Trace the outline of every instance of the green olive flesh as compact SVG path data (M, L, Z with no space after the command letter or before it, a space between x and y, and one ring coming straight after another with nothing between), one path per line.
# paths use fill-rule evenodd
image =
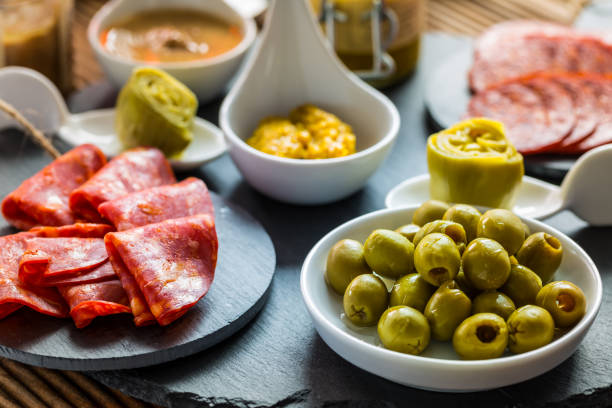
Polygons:
M361 274L367 274L371 272L364 258L364 250L362 244L357 241L349 239L345 239L336 243L329 252L327 259L324 277L329 286L339 295L343 295L349 283L357 276Z
M412 273L402 277L395 282L390 294L390 307L402 305L409 306L422 312L423 312L428 301L437 288L428 283L417 273Z
M507 321L509 337L508 346L511 352L517 354L527 352L544 346L552 341L555 329L553 318L548 311L538 306L532 305L526 305L518 309L509 317Z
M343 297L343 306L346 317L354 324L358 326L371 326L376 325L380 317L388 305L388 294L387 289L383 281L378 277L372 274L366 274L355 277L348 286Z
M457 328L453 335L453 346L458 355L463 359L472 360L496 358L502 356L506 348L508 341L508 330L505 320L497 314L489 313L479 313L465 319Z
M537 274L525 266L512 263L509 277L499 291L509 296L517 307L520 307L529 304L535 304L535 300L538 293L542 287L542 280Z
M420 311L408 306L396 306L388 309L384 312L379 321L377 327L377 331L380 339L384 347L388 349L404 353L416 355L420 354L429 345L431 333L428 321Z
M468 243L477 237L477 229L479 220L482 214L475 208L469 205L463 204L456 204L448 209L444 214L442 219L455 222L461 224L465 231Z
M514 312L516 308L512 300L505 294L495 291L485 291L474 298L472 302L472 314L485 313L492 313L501 317L505 320Z
M462 256L462 262L463 270L468 280L472 283L474 287L481 290L496 289L502 286L508 278L510 271L510 261L506 250L497 242L487 238L477 238L468 245Z
M411 272L414 267L414 245L404 236L394 231L383 229L379 229L372 232L364 243L364 256L367 263L372 270L381 275L391 278L396 279Z
M494 209L485 212L481 217L478 223L477 234L478 238L488 238L496 241L502 245L509 255L514 255L519 249L525 240L525 232L524 225L520 218L510 211L503 209Z
M471 301L468 296L459 289L455 281L447 281L440 286L432 296L426 306L424 313L429 322L433 338L440 341L446 341L451 339L455 330L463 320L469 316L471 311Z
M446 203L441 201L435 200L428 200L422 204L416 210L413 215L412 223L417 225L422 226L429 222L439 219L441 219L450 206Z
M586 311L586 301L584 293L579 287L572 283L567 281L555 281L544 286L539 292L536 297L535 304L547 310L553 318L557 327L562 328L572 327L581 320Z
M453 279L458 272L461 264L461 256L454 241L445 234L437 233L433 233L427 235L420 241L415 250L414 262L416 270L423 278L427 282L435 286L439 286L444 282Z
M518 263L527 267L540 276L544 284L549 282L560 265L562 260L563 250L561 243L558 239L553 236L543 232L538 232L529 236L525 241L517 253L516 256Z

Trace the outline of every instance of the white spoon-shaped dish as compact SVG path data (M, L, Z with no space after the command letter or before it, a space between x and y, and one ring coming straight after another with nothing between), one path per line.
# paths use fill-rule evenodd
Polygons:
M231 157L248 183L262 193L278 200L296 204L322 204L340 199L360 189L385 158L398 132L400 119L397 110L391 101L382 94L360 80L343 66L325 40L306 0L279 0L271 2L261 39L235 84L223 102L220 112L220 124L227 138ZM290 159L267 154L253 148L244 141L252 135L261 119L274 115L285 116L294 108L305 103L312 103L336 115L352 127L357 139L357 153L339 158L312 160Z
M463 361L455 354L451 342L432 342L422 355L417 356L399 353L382 347L376 333L376 327L362 328L350 327L341 316L343 312L342 298L326 285L324 275L327 256L332 246L341 239L353 239L363 242L373 230L380 228L394 229L409 222L417 206L380 210L357 218L339 226L321 239L308 254L302 268L300 281L302 296L316 328L323 340L339 355L356 366L397 383L424 389L449 392L464 392L484 390L501 387L527 380L550 370L568 358L576 349L590 328L600 307L602 298L602 284L597 268L587 254L571 239L557 230L540 222L527 218L521 218L533 232L545 231L559 239L564 249L563 260L553 279L571 281L583 290L587 301L586 314L578 324L562 336L544 347L519 355L506 354L498 359L471 361Z
M560 187L528 176L523 177L522 185L518 191L513 211L520 216L540 219L548 217L564 209L568 209L590 224L598 226L612 225L612 181L609 176L612 169L612 145L604 145L588 152L579 158L569 171ZM429 189L429 174L424 174L406 180L395 187L387 195L385 201L386 207L395 208L419 205L430 198Z
M56 87L47 78L35 71L19 67L0 68L0 97L10 103L38 128L46 133L57 133L61 139L73 146L88 143L96 145L108 156L115 156L123 150L115 133L114 126L115 109L104 109L75 114L70 114L64 101ZM196 116L193 128L193 140L180 157L171 159L170 163L175 170L180 171L196 168L222 155L227 150L222 131L211 123ZM9 126L12 122L0 114L0 128Z

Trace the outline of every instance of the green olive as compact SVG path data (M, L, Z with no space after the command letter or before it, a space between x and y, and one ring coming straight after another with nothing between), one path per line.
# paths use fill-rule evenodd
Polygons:
M392 230L379 229L372 232L364 243L364 256L367 263L374 271L381 275L396 279L411 272L414 267L413 254L414 256L414 245L404 236Z
M573 326L581 320L585 313L586 309L586 300L583 291L576 285L568 281L556 281L547 284L540 290L536 297L535 304L547 310L553 318L557 327L564 328Z
M408 306L396 306L388 309L384 312L378 323L377 330L380 340L385 348L403 353L417 355L421 353L428 345L430 340L431 332L429 324L426 318L420 311Z
M515 214L508 210L502 209L494 209L485 212L480 218L478 223L477 234L478 238L489 238L496 241L504 247L509 255L514 255L519 249L525 240L525 234L524 223Z
M386 286L382 280L373 274L364 274L356 277L351 281L346 290L343 297L343 306L346 317L354 324L360 326L372 326L376 324L388 305L388 294Z
M420 228L418 225L414 224L406 224L396 229L395 232L397 232L401 234L411 241L412 242L414 238L414 237Z
M519 264L518 261L514 255L510 256L509 258L511 265L517 265Z
M362 244L357 241L349 239L345 239L338 242L333 246L328 255L324 277L328 285L338 294L343 295L349 283L358 275L371 273L364 257L364 250Z
M414 261L416 270L423 278L427 282L435 286L439 286L444 282L453 279L458 272L461 264L461 257L458 249L453 240L445 234L437 233L433 233L426 236L420 241L415 250L415 256Z
M472 283L468 280L464 273L462 267L454 280L456 281L462 291L471 299L478 295L480 291L474 287Z
M512 300L505 294L492 290L490 291L485 291L473 299L472 304L472 314L485 313L493 313L501 317L505 320L514 312L516 308Z
M441 233L450 237L458 245L467 243L466 233L462 225L452 221L436 220L423 225L418 231L413 239L413 243L416 247L425 235L433 233Z
M561 263L563 252L561 242L553 236L543 232L538 232L529 236L525 241L517 253L516 257L519 263L527 267L539 275L543 283L547 283L551 279Z
M519 308L508 318L507 322L509 337L508 347L511 352L516 354L530 351L541 347L551 342L553 338L555 329L553 319L548 311L538 306L532 305L527 305Z
M525 266L516 264L512 264L509 276L505 283L499 290L509 296L513 301L517 307L535 303L536 296L542 287L542 281L538 275Z
M426 306L424 313L430 324L433 339L443 341L450 340L457 326L470 315L471 307L471 301L467 295L461 291L455 281L447 281L440 286L432 296Z
M479 220L482 214L475 208L469 205L463 204L456 204L448 209L443 216L443 220L453 221L462 225L466 234L468 243L477 237L477 229Z
M508 342L508 329L505 320L496 314L490 313L479 313L465 319L457 328L453 335L453 346L458 355L463 359L472 360L497 358L503 355Z
M416 209L415 213L413 214L412 223L417 225L422 226L429 222L439 219L441 219L450 206L446 203L441 201L435 200L430 200L423 203L420 207Z
M502 286L508 277L510 272L510 262L507 251L498 243L492 239L484 238L477 238L468 245L462 256L462 264L465 275L475 288L482 290L492 289L496 289Z
M428 283L417 273L412 273L402 277L395 282L390 294L390 307L402 305L409 306L423 312L426 305L431 295L435 292L436 288Z

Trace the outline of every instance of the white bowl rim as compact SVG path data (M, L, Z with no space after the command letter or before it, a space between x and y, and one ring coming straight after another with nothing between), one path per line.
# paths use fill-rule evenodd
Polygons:
M570 331L543 347L525 353L485 360L455 360L406 354L376 346L360 339L342 330L327 320L319 310L306 287L306 272L309 268L313 258L330 236L341 230L347 230L366 220L393 213L402 213L415 210L418 206L415 205L391 209L387 208L368 213L346 222L333 229L318 241L308 254L303 264L300 275L300 286L303 299L312 317L323 325L336 336L340 337L342 341L350 343L352 347L373 353L381 353L387 357L393 357L407 364L414 363L427 363L435 368L454 369L491 369L500 366L515 366L520 365L533 358L546 358L556 353L558 348L578 337L590 327L596 317L601 305L603 293L602 281L597 267L585 251L573 240L558 230L539 221L530 218L520 217L522 220L526 220L540 228L551 230L555 236L560 236L574 243L578 251L578 256L584 259L589 267L589 271L596 284L596 296L594 300L593 307Z
M253 18L246 17L237 12L230 4L223 2L226 7L231 10L237 20L240 20L242 24L243 38L236 46L226 52L214 57L194 60L190 61L153 63L125 58L111 53L101 45L98 37L101 30L103 28L102 23L108 16L121 2L127 0L112 0L95 13L88 26L87 35L90 44L95 52L103 55L116 63L138 66L151 66L162 69L184 69L199 68L216 65L230 60L240 56L251 46L256 37L257 29ZM207 12L206 7L207 1L193 3L198 6L193 9L198 9L203 12ZM168 5L160 8L173 9L172 3ZM147 5L143 1L141 5Z
M392 144L398 135L400 127L400 115L394 103L383 93L367 84L345 67L339 59L332 56L331 60L335 69L346 75L346 79L363 92L368 94L384 105L386 110L391 114L390 127L384 136L367 148L346 156L336 158L314 159L298 159L281 157L262 152L247 144L245 140L237 135L229 121L229 110L245 82L249 79L251 71L263 46L263 41L260 42L245 65L243 70L222 103L219 112L219 124L231 145L250 155L271 163L281 163L306 168L315 166L324 167L360 159L383 149ZM267 33L265 25L262 33L262 41ZM267 16L265 24L269 24L270 16Z

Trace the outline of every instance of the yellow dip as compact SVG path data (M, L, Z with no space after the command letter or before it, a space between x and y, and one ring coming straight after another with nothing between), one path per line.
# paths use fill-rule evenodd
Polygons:
M300 159L320 159L341 157L355 153L356 138L350 126L343 122L336 116L313 105L307 104L294 109L290 114L289 118L271 117L263 119L247 143L262 152L282 157Z
M162 9L143 12L116 22L105 29L100 36L100 42L111 53L134 60L150 63L190 61L211 58L227 52L239 44L242 39L242 34L238 26L230 24L213 16L195 10L179 9Z
M492 207L511 208L524 173L523 158L506 137L503 126L500 122L483 118L475 118L458 123L450 128L430 136L427 145L427 157L430 176L430 198L444 201L466 203Z

